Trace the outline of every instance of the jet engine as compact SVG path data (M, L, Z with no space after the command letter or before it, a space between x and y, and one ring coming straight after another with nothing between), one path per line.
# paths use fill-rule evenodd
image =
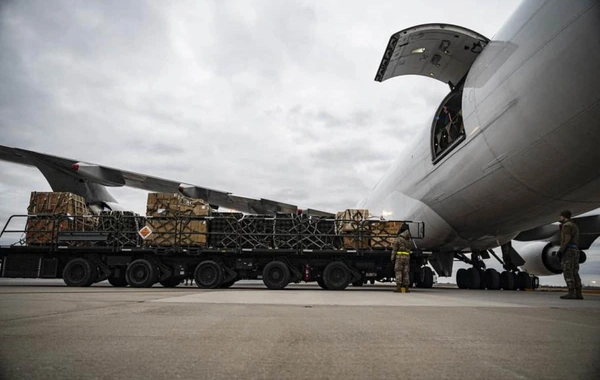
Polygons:
M538 241L529 244L519 249L520 256L525 260L525 264L521 265L520 268L531 274L538 275L553 275L562 273L561 263L557 255L557 253L560 247L548 242Z

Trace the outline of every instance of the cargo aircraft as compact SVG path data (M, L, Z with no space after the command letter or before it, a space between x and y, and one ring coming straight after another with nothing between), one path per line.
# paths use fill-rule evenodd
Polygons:
M600 208L600 76L597 71L600 60L600 2L591 0L569 1L525 1L492 39L465 28L446 24L425 24L402 30L391 35L374 80L381 82L403 75L421 75L447 84L450 91L433 114L431 123L423 126L415 139L372 190L357 206L390 219L417 220L425 222L426 233L416 250L424 254L439 276L451 276L454 260L462 260L474 267L459 270L457 277L459 287L495 289L529 285L537 276L562 273L556 254L560 230L555 222L561 209L571 209L576 215ZM69 191L85 197L93 209L120 209L106 188L126 186L157 192L179 192L188 197L204 199L212 205L249 213L297 213L297 206L266 199L252 199L213 189L22 149L0 146L0 160L38 167L54 191ZM600 216L592 214L577 219L582 234L581 249L587 249L600 233ZM484 265L491 254L506 268L502 275ZM518 252L510 245L513 239L532 242ZM497 257L492 248L501 247L502 257ZM316 215L329 215L323 211L307 210Z

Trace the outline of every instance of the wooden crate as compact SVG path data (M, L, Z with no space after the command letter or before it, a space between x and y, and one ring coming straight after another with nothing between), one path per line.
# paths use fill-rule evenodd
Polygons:
M371 248L378 249L376 248L386 249L390 249L403 223L399 221L380 221L369 223L369 231L371 236L369 244Z

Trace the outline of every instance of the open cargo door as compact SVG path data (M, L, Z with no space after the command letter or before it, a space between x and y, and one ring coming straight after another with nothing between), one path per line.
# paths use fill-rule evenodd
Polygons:
M409 28L398 32L391 36L375 78L375 80L381 82L390 78L403 75L418 75L430 77L449 84L452 89L465 77L475 60L488 43L489 39L471 30L458 26L446 24L426 24Z

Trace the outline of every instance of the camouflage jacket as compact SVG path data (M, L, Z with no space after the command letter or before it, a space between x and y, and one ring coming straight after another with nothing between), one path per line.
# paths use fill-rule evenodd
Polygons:
M578 245L579 243L579 228L573 221L569 220L561 225L561 245L560 250L565 253L569 244L573 244Z
M394 241L392 247L391 260L395 262L396 252L400 251L405 252L410 252L412 247L411 246L411 242L410 231L406 230L399 235Z

